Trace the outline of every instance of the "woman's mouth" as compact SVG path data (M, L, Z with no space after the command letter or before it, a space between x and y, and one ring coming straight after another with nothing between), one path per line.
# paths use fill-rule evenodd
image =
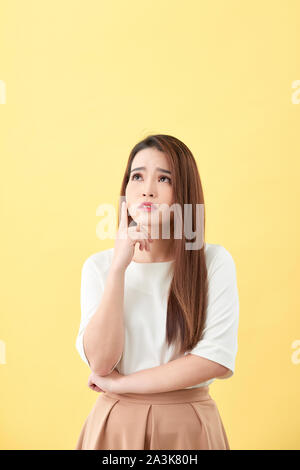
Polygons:
M149 212L157 209L156 205L152 203L143 203L139 205L139 209Z

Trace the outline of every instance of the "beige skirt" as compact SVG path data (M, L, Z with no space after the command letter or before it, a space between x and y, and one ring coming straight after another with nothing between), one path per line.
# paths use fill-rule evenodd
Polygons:
M230 450L227 436L216 403L209 394L209 385L195 388L148 394L130 393L120 394L108 392L101 392L85 421L80 433L75 450L198 450Z

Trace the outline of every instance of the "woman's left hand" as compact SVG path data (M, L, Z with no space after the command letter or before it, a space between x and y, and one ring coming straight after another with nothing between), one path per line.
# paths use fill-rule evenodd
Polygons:
M115 368L111 373L105 376L101 376L92 372L88 380L88 387L95 391L101 392L104 391L104 392L121 393L121 387L120 380L125 376L119 373Z

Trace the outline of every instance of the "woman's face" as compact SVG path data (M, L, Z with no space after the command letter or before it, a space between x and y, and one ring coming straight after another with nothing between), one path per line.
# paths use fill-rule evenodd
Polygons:
M139 222L145 225L157 225L168 219L163 217L164 214L170 213L170 221L173 220L173 212L167 208L174 203L174 198L172 182L172 176L168 160L164 153L154 148L147 148L138 152L133 159L128 183L126 187L125 195L128 206L129 213L135 222ZM137 206L144 202L152 202L158 210L148 211Z

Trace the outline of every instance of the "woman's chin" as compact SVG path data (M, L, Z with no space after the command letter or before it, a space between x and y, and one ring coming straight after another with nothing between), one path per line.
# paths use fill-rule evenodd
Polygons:
M153 225L151 226L158 225L159 223L159 221L155 219L158 219L152 216L151 218L151 214L150 212L142 211L144 212L140 212L136 217L135 215L135 221L141 223L145 223L148 225Z

